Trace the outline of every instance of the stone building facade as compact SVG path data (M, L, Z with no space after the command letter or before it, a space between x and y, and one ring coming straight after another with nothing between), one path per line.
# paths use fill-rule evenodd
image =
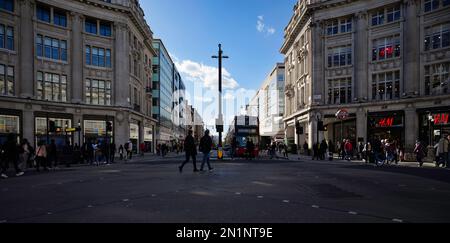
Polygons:
M286 77L286 112L284 121L286 125L286 137L298 145L302 144L306 141L310 147L319 140L327 139L336 144L346 138L354 143L367 141L374 137L397 140L410 156L417 138L426 144L434 144L440 135L450 131L448 116L450 112L449 80L450 58L450 0L359 0L341 1L337 0L325 1L301 0L294 6L294 14L285 30L285 41L280 51L285 55ZM345 121L335 118L338 111L349 114ZM319 121L324 123L325 131L318 131Z
M146 142L150 151L154 146L154 134L157 121L152 118L151 97L152 59L156 54L152 47L153 33L144 19L144 13L137 0L84 1L78 0L5 0L0 7L0 101L0 137L3 141L7 133L13 133L34 143L40 140L55 139L58 145L63 145L67 139L73 144L82 143L87 140L113 140L117 145L123 144L129 140L136 144ZM49 121L55 122L58 131L47 133ZM106 129L106 121L112 122L113 131L107 134ZM70 128L80 128L79 132L70 131Z

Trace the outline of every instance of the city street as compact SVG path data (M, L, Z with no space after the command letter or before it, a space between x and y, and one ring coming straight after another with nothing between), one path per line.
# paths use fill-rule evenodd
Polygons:
M57 223L110 222L193 223L262 223L371 222L381 223L422 222L450 222L450 171L445 169L396 166L379 168L369 165L339 161L312 161L303 157L299 160L272 160L250 161L240 160L220 162L213 161L214 172L192 173L192 163L186 165L183 175L178 172L178 166L183 158L182 154L164 159L153 157L144 159L136 158L134 162L97 167L82 166L69 168L62 168L57 171L38 174L30 171L23 177L0 180L0 223L45 222Z

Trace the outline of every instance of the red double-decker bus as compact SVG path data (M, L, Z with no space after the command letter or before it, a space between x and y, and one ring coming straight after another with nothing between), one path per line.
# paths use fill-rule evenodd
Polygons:
M226 143L231 147L233 139L236 139L236 146L235 157L247 157L248 153L246 146L249 141L253 142L255 146L252 156L257 157L259 153L260 136L259 135L259 118L254 116L236 116L230 126L226 139Z

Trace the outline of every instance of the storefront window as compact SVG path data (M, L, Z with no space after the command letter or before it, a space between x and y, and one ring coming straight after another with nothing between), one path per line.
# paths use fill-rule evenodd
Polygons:
M19 128L20 128L19 124L19 120L20 120L18 116L0 115L0 133L3 134L7 134L11 133L15 134L19 134L20 132Z

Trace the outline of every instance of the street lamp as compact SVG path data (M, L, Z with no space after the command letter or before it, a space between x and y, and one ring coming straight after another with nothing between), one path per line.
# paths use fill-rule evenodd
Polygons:
M218 56L212 56L212 58L217 59L218 59L218 72L219 78L218 76L219 90L219 117L217 121L216 122L217 128L219 135L219 146L221 149L222 145L222 140L223 124L222 103L222 59L226 59L230 57L223 55L222 46L221 44L217 45L219 46Z
M78 132L78 145L81 149L81 120L78 120L78 128L77 126Z
M432 127L432 123L434 122L434 118L431 113L429 113L428 118L429 128L430 132L429 136L430 134L429 139L429 146L432 147L433 145L432 146L433 140L433 135L434 133Z
M68 128L68 121L66 121L65 124L65 132L66 146L69 146L67 133L69 132L67 132Z

